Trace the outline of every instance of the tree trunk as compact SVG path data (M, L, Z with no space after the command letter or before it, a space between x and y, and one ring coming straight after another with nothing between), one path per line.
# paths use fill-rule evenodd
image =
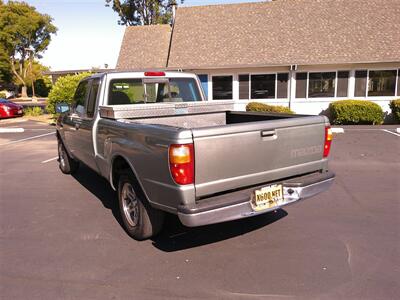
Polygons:
M27 92L27 86L22 86L21 95L22 98L27 98L28 97Z
M32 98L35 98L36 97L35 92L34 82L32 79Z

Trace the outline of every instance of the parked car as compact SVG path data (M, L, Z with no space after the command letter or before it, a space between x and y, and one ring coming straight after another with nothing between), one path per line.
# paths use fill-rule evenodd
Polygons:
M8 100L1 98L0 99L0 119L14 117L19 117L23 116L23 106L12 102Z
M233 101L205 101L197 75L188 73L170 72L111 72L91 76L80 82L75 93L73 105L57 104L57 112L61 114L57 122L57 133L60 170L68 175L77 171L80 161L109 180L111 185L118 193L118 201L124 226L128 234L139 241L157 234L162 227L164 212L176 214L184 225L192 227L255 216L313 196L327 190L336 176L328 170L328 158L332 137L328 119L322 116L245 112L233 111Z

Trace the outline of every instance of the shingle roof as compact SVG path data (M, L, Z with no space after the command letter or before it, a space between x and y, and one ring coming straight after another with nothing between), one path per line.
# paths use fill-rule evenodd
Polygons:
M320 64L381 62L400 61L400 0L278 0L273 2L268 2L190 7L180 7L177 12L168 67L187 69L263 65Z
M132 26L126 28L120 51L116 69L135 69L158 68L165 68L167 61L170 41L171 29L171 25L153 25L149 26Z

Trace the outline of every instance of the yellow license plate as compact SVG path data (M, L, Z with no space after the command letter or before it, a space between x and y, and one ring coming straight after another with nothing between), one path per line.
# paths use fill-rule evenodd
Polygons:
M251 203L253 210L259 211L276 207L283 204L284 202L282 185L277 184L268 186L267 186L255 191L252 198Z

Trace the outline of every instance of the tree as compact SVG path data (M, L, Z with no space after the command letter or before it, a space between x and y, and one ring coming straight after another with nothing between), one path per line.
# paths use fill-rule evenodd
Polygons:
M111 6L114 11L117 12L120 18L117 24L131 26L159 24L166 24L171 23L172 15L172 9L173 5L177 5L175 0L106 0L106 6ZM183 4L183 0L179 1Z
M56 117L55 107L57 103L66 102L64 103L72 104L74 94L80 80L91 75L92 74L88 72L84 72L86 73L82 73L75 75L70 75L64 76L59 78L53 86L49 94L46 110L51 114L52 114Z
M26 98L29 73L32 68L32 65L35 58L40 59L42 54L47 48L51 40L51 35L56 33L57 29L52 23L52 18L46 14L41 14L33 7L23 2L10 1L4 4L0 0L0 42L3 46L6 54L9 59L12 72L15 77L22 85L22 96Z
M2 44L0 44L0 88L1 90L4 85L11 83L12 79L12 74L11 65L10 61Z

